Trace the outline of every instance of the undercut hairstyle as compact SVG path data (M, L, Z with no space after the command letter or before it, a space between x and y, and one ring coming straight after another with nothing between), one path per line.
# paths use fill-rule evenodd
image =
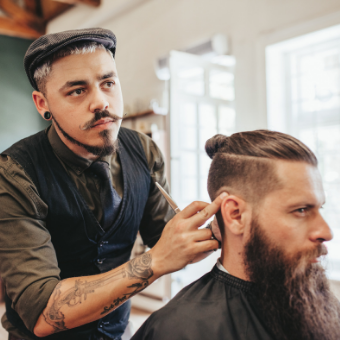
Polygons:
M222 189L227 190L231 194L236 194L243 198L246 202L257 203L269 192L280 187L280 182L278 176L276 175L275 160L282 160L304 162L313 166L317 167L317 159L313 152L304 144L297 139L289 135L278 132L266 130L251 131L236 133L228 137L224 135L219 134L209 139L206 143L205 148L208 155L212 160L209 172L208 181L208 192L212 201L221 193Z
M99 43L92 41L80 41L80 42L69 45L57 51L57 52L46 58L43 61L35 70L34 75L34 79L38 87L39 91L46 95L46 85L47 79L51 72L53 63L57 60L67 56L74 55L86 54L95 52L97 50L106 50L112 57L114 59L112 52L103 45Z

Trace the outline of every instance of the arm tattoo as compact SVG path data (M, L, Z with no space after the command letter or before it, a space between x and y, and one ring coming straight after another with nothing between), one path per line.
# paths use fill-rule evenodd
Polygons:
M132 290L128 293L123 294L123 296L116 299L108 306L105 306L103 311L100 315L104 315L116 308L134 295L138 293L144 289L149 285L149 279L153 276L153 272L151 268L152 256L148 253L144 254L129 261L125 270L128 278L133 279L138 279L141 281L126 287Z
M146 253L128 262L126 266L116 271L107 273L108 274L96 280L90 282L80 279L75 280L75 285L67 290L62 292L61 289L63 282L58 283L54 290L52 297L52 305L50 306L44 311L43 316L46 322L54 328L54 333L68 329L65 325L65 317L61 310L63 306L73 307L80 304L87 299L87 295L94 293L97 288L107 285L117 280L124 278L134 279L138 279L141 281L126 287L129 288L133 288L131 292L123 294L123 296L115 299L111 305L104 307L104 311L100 314L105 314L114 309L131 297L148 286L149 284L148 280L153 276L153 272L151 268L151 255Z

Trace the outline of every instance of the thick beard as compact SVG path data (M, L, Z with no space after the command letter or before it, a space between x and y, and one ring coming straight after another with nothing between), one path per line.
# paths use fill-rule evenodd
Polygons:
M340 306L339 302L330 290L328 281L322 266L316 263L312 264L310 260L322 254L322 246L306 253L300 253L292 258L287 258L282 250L271 244L255 219L252 224L251 236L245 247L244 259L249 279L256 284L256 301L265 320L275 339L295 340L337 340L340 336Z
M65 138L72 143L83 148L90 153L96 156L103 157L110 155L116 152L118 147L118 140L111 142L111 132L108 130L104 130L99 133L103 140L103 145L99 146L94 146L82 143L77 140L68 134L60 125L53 116L53 120ZM93 124L102 118L109 117L120 119L122 119L114 115L109 114L106 110L96 112L94 119L86 125ZM89 125L86 129L90 129Z

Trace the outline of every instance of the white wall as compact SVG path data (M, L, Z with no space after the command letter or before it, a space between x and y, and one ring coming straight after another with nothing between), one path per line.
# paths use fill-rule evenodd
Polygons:
M110 29L116 34L118 41L117 55L116 59L122 84L125 103L132 107L139 101L149 102L153 97L161 101L164 84L155 77L153 61L165 55L172 49L184 49L202 42L218 32L230 36L232 53L236 58L237 63L235 76L237 123L237 130L266 128L264 57L264 46L269 41L275 42L317 29L340 23L340 15L331 13L340 12L340 0L118 0L104 0L101 10L80 6L52 21L48 27L49 32L61 31L67 29L89 26L99 26ZM123 8L123 4L137 7L132 11L127 7ZM313 24L304 25L307 21Z

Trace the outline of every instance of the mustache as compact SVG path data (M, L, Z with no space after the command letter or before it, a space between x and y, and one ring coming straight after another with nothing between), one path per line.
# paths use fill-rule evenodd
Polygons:
M326 248L325 244L322 243L321 246L321 252L320 256L326 256L328 253L327 246Z
M326 256L328 253L327 246L326 248L325 244L321 243L313 249L310 250L305 252L302 254L300 254L301 256L302 257L309 260L309 259L318 258L322 256Z
M84 130L83 131L91 129L100 119L105 118L111 118L113 122L120 120L123 120L123 117L119 117L118 115L111 113L107 110L99 110L101 111L96 111L94 116L93 119L92 119L84 124L83 127L79 126L80 130Z
M326 246L322 243L317 246L317 247L314 251L314 255L317 257L324 256L328 254L328 251Z

